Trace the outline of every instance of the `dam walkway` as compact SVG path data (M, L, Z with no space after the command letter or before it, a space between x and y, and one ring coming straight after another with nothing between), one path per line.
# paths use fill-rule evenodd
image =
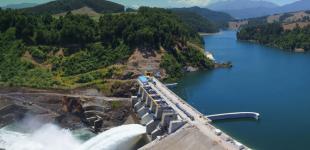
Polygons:
M133 98L134 109L146 125L147 133L151 135L153 141L140 149L181 149L196 149L203 149L226 150L233 150L250 149L210 124L212 120L202 114L169 89L162 83L154 77L149 78L143 77L137 81L140 85L137 99ZM153 126L157 120L159 120L155 127ZM143 120L149 116L150 120ZM164 126L167 126L166 132ZM169 119L167 116L169 112ZM151 129L151 131L147 130Z

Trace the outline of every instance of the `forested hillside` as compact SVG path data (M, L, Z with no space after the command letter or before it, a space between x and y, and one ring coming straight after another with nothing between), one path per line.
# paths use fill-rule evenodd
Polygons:
M189 8L177 8L171 9L172 11L181 12L188 12L195 13L212 22L219 28L227 28L228 26L228 22L232 20L234 20L235 19L228 14L222 12L214 11L211 10L206 8L195 7L191 7Z
M66 12L82 8L83 7L88 7L92 9L98 13L111 13L124 12L124 6L116 3L104 0L57 0L51 2L33 7L22 9L26 12L29 13L40 14L44 13L51 14L57 14Z
M276 22L281 23L285 23L302 22L310 22L310 15L309 11L301 11L297 12L292 12L276 14L273 15L256 18L254 18L248 19L250 25L260 24L265 23L274 23Z
M185 66L191 66L203 69L210 69L214 66L210 60L206 58L203 52L187 45L188 42L198 44L202 44L201 37L185 25L171 12L163 9L141 7L137 13L130 14L105 15L96 21L87 16L67 14L63 17L55 18L48 14L42 15L34 15L26 14L21 11L11 10L1 10L0 13L0 79L0 84L15 86L24 86L42 88L70 88L95 84L106 90L109 81L113 79L128 79L132 78L133 73L125 71L126 63L128 59L136 49L152 53L161 49L163 52L160 66L164 69L167 74L166 78L173 78L181 76ZM118 83L115 87L119 87Z
M302 28L296 28L292 30L284 30L282 25L278 23L273 23L271 24L265 24L249 26L242 28L237 34L238 39L240 40L244 40L258 42L258 43L266 45L283 49L299 51L306 51L310 50L310 26L309 26Z
M210 17L212 20L209 19L209 16L207 17L193 11L189 11L192 9L190 8L174 8L172 9L167 9L172 11L172 13L179 17L180 20L194 31L197 32L210 33L214 33L219 31L221 27L220 25L219 27L217 20L216 21L212 18L214 17ZM137 10L131 8L129 8L125 10L127 11L125 12L136 12ZM211 13L210 16L212 16L213 15ZM217 12L220 13L221 15L221 12Z
M212 22L205 18L200 15L197 14L193 12L189 12L180 10L176 10L172 12L177 15L182 21L192 29L197 32L210 33L220 32L219 31L219 27L213 22Z
M293 12L276 14L268 16L261 17L248 19L242 20L232 21L228 24L230 24L230 28L235 29L237 29L244 26L256 26L269 23L277 23L281 24L284 30L291 30L298 27L303 28L308 26L309 24L310 26L310 12L308 11L300 11L298 12Z

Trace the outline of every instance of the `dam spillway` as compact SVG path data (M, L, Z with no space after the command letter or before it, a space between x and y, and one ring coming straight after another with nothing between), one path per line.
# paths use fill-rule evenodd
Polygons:
M169 89L162 83L154 77L150 77L140 76L137 81L139 84L139 89L137 95L132 97L132 103L133 109L136 113L138 118L140 119L140 123L146 126L146 133L152 142L139 149L168 149L172 150L181 148L184 149L207 149L224 150L226 149L233 150L250 149L218 129L211 125L211 120L206 117L190 105L183 100Z

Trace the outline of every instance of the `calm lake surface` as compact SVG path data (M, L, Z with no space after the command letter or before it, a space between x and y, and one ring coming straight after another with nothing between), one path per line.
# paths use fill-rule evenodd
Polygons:
M260 112L261 116L260 121L250 120L232 120L212 123L216 126L252 149L269 150L304 150L309 149L310 143L310 54L300 54L279 50L252 43L242 42L236 40L236 32L232 31L224 31L218 34L204 37L206 48L213 53L216 61L231 61L234 66L232 69L217 69L213 71L187 74L179 83L178 87L173 89L175 92L204 114L211 114L231 112L248 111Z

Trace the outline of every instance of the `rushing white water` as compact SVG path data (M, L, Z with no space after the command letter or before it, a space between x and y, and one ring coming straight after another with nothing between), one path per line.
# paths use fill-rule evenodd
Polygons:
M79 146L81 142L74 137L69 130L61 129L56 126L51 124L48 124L41 127L37 130L34 132L30 134L17 132L8 130L5 128L0 130L0 143L0 148L3 148L7 150L64 150L75 149L79 148Z
M30 134L21 133L9 130L5 128L0 129L0 148L8 150L128 150L132 148L140 139L142 135L146 132L144 127L140 125L132 124L134 125L125 125L113 128L98 135L90 139L84 143L78 139L73 136L69 130L61 129L56 126L51 124L48 124L43 126L34 132Z

